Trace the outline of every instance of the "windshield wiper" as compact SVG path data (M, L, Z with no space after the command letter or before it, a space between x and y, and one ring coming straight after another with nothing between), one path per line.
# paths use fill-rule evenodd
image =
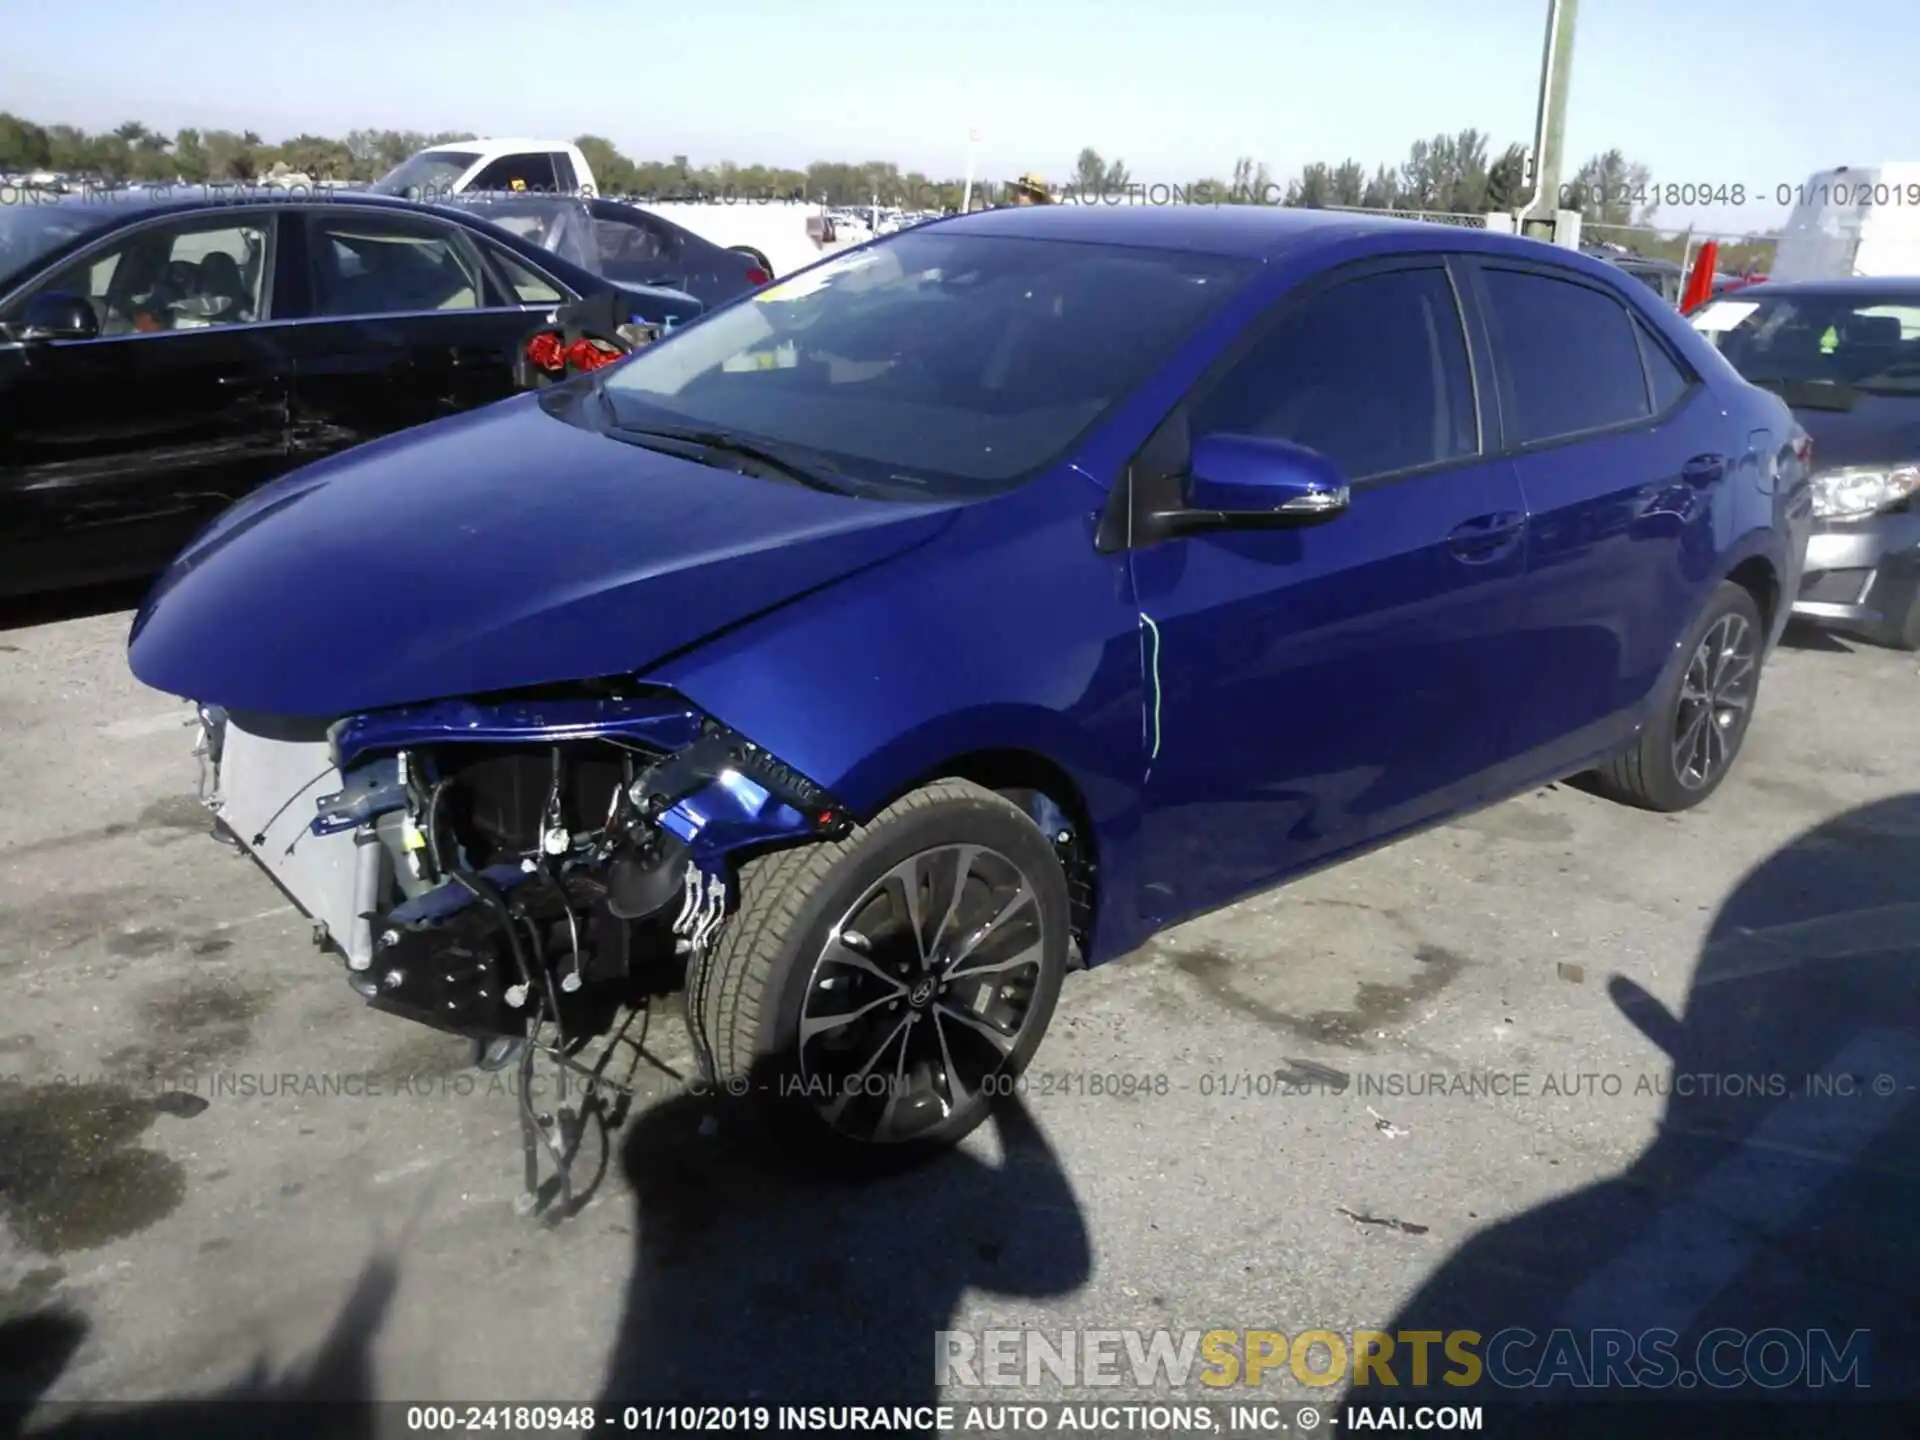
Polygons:
M820 464L801 461L787 453L724 431L698 428L616 426L611 433L644 443L647 439L660 439L694 447L710 455L725 454L773 469L811 488L834 494L852 494L838 472Z

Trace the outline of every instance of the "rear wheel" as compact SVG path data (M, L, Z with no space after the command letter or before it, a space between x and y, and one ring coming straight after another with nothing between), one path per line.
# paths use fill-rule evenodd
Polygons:
M1738 757L1757 697L1764 638L1763 621L1751 593L1736 584L1723 581L1682 645L1686 658L1677 675L1668 681L1655 714L1637 741L1596 774L1597 787L1612 798L1655 811L1676 812L1699 805L1717 789Z
M1047 837L1009 800L967 781L943 780L909 794L846 839L763 856L742 867L740 909L688 975L687 1015L709 1052L720 1091L751 1097L757 1121L771 1123L778 1137L847 1156L913 1156L951 1145L984 1120L1037 1050L1056 1003L1068 956L1068 895L1063 871Z

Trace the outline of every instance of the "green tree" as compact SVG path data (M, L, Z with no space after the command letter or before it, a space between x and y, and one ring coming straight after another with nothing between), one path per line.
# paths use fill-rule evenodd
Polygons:
M1525 184L1526 148L1517 142L1510 145L1489 169L1486 194L1486 208L1496 211L1514 211L1525 205L1531 197L1530 188Z
M240 134L224 130L208 131L203 138L204 152L207 158L207 179L213 182L251 181L257 177L259 170L257 155L258 137L248 138L252 133Z
M1275 183L1267 165L1251 157L1243 156L1236 160L1228 197L1229 203L1269 205L1281 202L1280 188Z
M1348 159L1332 170L1329 179L1330 199L1328 203L1339 206L1358 207L1364 203L1366 184L1365 170L1357 160Z
M1076 195L1086 201L1121 198L1131 182L1130 172L1121 159L1107 163L1096 149L1087 146L1080 153L1068 185Z
M43 127L6 112L0 112L0 170L32 172L46 168L52 163L52 149L48 133Z
M1400 208L1404 202L1399 171L1381 164L1365 186L1360 203L1367 208L1391 210Z
M176 133L173 149L173 162L178 178L189 183L201 183L208 179L209 162L200 131L188 127Z
M1585 225L1623 227L1643 227L1651 224L1657 205L1651 197L1648 167L1628 161L1617 147L1592 157L1583 163L1563 188L1562 202L1567 208L1579 210Z

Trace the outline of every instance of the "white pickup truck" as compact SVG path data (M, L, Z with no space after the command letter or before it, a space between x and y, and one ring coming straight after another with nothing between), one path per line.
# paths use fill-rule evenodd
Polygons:
M577 146L564 141L517 138L491 138L449 143L417 153L369 187L376 192L432 202L465 193L523 191L602 195L587 159ZM715 244L749 257L771 277L790 273L846 246L850 237L836 235L817 204L752 196L731 196L711 201L648 202L637 205Z

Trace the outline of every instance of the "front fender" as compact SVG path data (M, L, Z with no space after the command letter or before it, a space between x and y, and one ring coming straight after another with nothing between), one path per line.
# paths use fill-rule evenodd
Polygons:
M1087 812L1102 861L1101 912L1122 884L1146 760L1141 650L1122 563L1093 549L1094 488L1079 477L1056 476L1009 496L968 507L933 544L747 623L652 669L643 678L669 687L834 794L854 816L866 819L945 764L982 751L1022 751L1049 761L1071 779Z

